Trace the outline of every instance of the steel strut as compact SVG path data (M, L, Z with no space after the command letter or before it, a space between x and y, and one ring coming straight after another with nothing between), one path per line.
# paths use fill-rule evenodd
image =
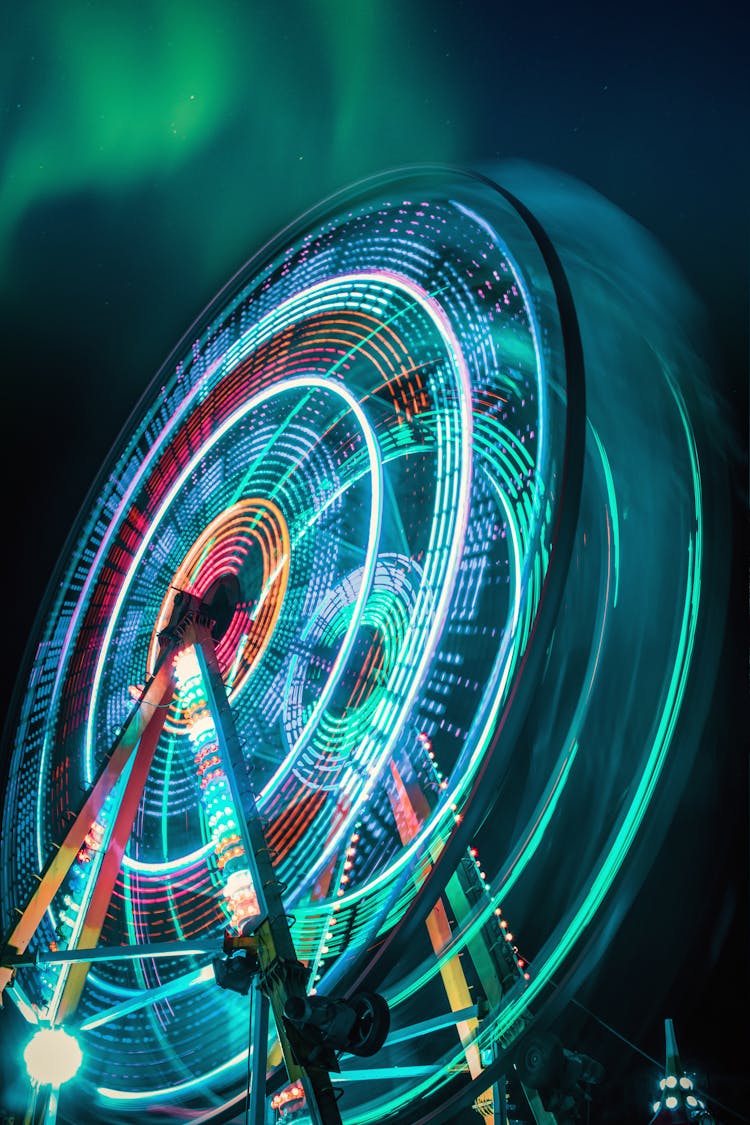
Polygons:
M253 929L258 965L257 988L271 1007L289 1079L302 1083L313 1125L342 1125L328 1066L321 1062L320 1054L284 1016L284 1006L291 997L305 997L309 970L298 959L247 768L218 664L211 628L210 610L194 595L183 595L159 640L161 651L156 673L148 684L106 759L60 847L49 860L17 923L3 943L0 964L0 996L13 977L15 969L72 865L90 827L134 754L135 764L123 794L103 860L105 878L95 886L88 906L87 924L77 946L95 948L143 790L174 687L174 658L192 645L201 670L209 710L213 720L232 797L239 814L239 830L260 907L260 920ZM74 965L54 1020L56 1024L72 1021L89 966L84 960ZM255 1036L253 1106L259 1115L261 1080L265 1091L266 1046ZM327 1052L324 1060L339 1069L333 1052ZM263 1015L265 1005L259 1002L255 1010Z

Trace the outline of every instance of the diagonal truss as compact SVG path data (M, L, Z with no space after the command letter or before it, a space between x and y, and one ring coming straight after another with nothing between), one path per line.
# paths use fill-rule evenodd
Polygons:
M196 662L215 743L215 774L226 785L237 813L235 853L250 869L250 897L255 908L245 919L242 932L253 931L252 945L258 964L258 995L253 998L259 1028L267 1025L267 1010L270 1003L289 1079L302 1083L314 1125L340 1125L341 1120L328 1068L310 1057L310 1049L296 1029L285 1021L284 1006L291 996L306 996L307 968L298 960L234 721L218 665L208 609L193 595L183 595L167 628L160 635L161 652L157 668L100 769L64 839L38 877L39 882L2 945L0 961L0 994L10 983L43 918L71 868L88 832L120 780L126 776L113 824L103 848L98 871L85 903L83 923L69 952L75 955L63 967L64 985L57 993L49 1021L58 1026L73 1020L91 962L80 958L80 951L91 949L93 959L113 890L171 700L179 686L178 665L184 658ZM256 1034L253 1045L253 1105L258 1116L265 1087L267 1041Z

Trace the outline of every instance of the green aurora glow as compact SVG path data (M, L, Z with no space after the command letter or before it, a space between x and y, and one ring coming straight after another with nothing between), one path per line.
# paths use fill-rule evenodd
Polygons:
M0 252L4 271L14 230L39 207L77 194L109 196L111 207L126 205L131 192L144 191L157 195L164 227L183 230L199 215L204 232L196 240L208 261L192 263L212 272L228 259L237 261L276 227L316 198L381 166L422 160L456 160L456 130L445 124L458 98L449 81L425 84L424 65L411 49L418 35L416 9L368 0L323 0L290 6L151 2L140 5L138 19L131 8L74 2L50 5L45 21L28 14L0 49L0 70L6 77L5 174L0 185ZM398 111L408 105L407 119Z

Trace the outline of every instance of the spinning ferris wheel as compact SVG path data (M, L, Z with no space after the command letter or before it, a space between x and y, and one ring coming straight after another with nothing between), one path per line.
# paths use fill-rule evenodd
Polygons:
M634 379L590 353L573 277L536 219L512 195L480 176L444 169L414 169L379 178L328 202L273 241L223 290L147 391L90 494L44 605L18 714L2 831L3 989L31 1026L65 1028L78 1039L84 1059L75 1079L40 1101L40 1121L237 1120L252 1090L254 1121L305 1114L315 1121L451 1121L463 1105L499 1115L497 1084L532 1028L561 1002L613 896L672 750L698 626L703 543L701 481L695 441L680 389L658 354L648 356L648 392L633 410ZM660 475L669 461L666 500L637 487L633 473ZM658 566L643 566L644 545L659 542ZM666 429L674 436L668 451L652 435Z

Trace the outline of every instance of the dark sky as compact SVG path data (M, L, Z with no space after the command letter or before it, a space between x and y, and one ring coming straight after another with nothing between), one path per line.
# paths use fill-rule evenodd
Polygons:
M0 317L3 346L0 464L5 532L2 559L4 633L0 711L5 714L38 604L76 513L117 434L163 359L218 289L269 236L323 196L367 174L404 163L435 161L471 166L516 157L558 168L592 186L648 228L667 250L705 305L714 344L713 379L724 402L735 515L733 601L712 720L716 734L712 764L696 766L703 798L687 795L633 909L614 940L590 1003L653 1054L662 1055L661 1019L674 1015L684 1056L712 1073L716 1090L736 1105L746 1097L739 1077L750 1069L747 1031L729 1032L730 1015L747 1007L747 773L740 732L747 729L746 628L746 519L748 240L748 25L739 3L594 5L344 0L199 4L192 1L110 5L69 1L7 8L0 47ZM677 868L689 903L674 917L664 909L662 887ZM628 1011L625 980L636 976L646 982L643 1013ZM641 1081L638 1061L622 1046L632 1082Z

